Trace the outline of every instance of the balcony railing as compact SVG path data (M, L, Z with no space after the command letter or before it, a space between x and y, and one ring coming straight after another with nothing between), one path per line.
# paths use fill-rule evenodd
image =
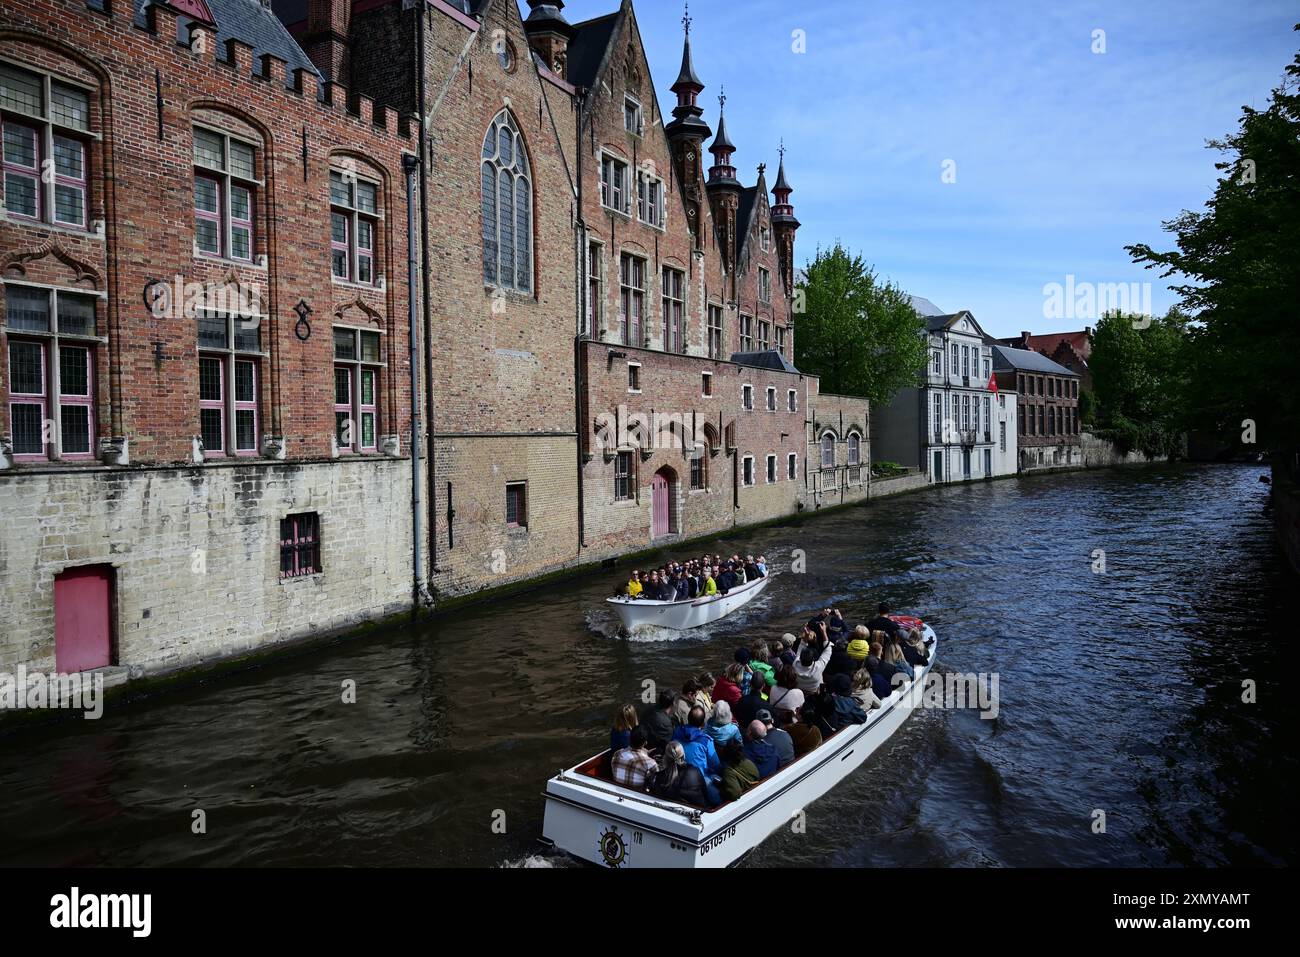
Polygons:
M960 444L964 447L973 447L977 441L977 432L974 430L963 430L959 432Z

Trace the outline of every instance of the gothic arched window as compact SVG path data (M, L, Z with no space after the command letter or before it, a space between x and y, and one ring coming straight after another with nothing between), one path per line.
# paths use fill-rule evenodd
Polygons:
M485 283L525 293L532 292L531 212L532 194L530 171L523 139L509 110L504 110L492 121L484 141L482 155L482 213L483 273Z

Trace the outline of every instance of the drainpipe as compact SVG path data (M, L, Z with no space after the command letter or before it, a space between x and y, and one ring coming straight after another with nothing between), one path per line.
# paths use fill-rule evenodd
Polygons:
M587 88L577 89L578 108L576 117L577 233L577 274L579 278L577 301L577 333L575 337L575 423L576 437L578 555L579 559L585 546L585 497L583 447L588 408L586 400L587 383L585 376L583 338L586 332L586 315L588 308L589 285L587 271L588 236L584 212L583 150L582 141L583 114Z
M427 132L427 106L425 56L425 20L428 6L421 0L416 6L415 15L417 19L417 92L419 112L419 160L418 165L420 186L421 261L426 267L421 270L424 341L425 395L428 438L427 447L428 466L427 477L430 514L429 542L431 571L435 574L439 571L436 522L436 489L435 408L433 373L430 278L427 266L429 262L428 179L428 163L426 157L429 147ZM450 514L448 520L450 536Z
M413 577L413 614L423 605L430 606L434 603L426 585L422 557L422 495L420 471L421 435L420 399L418 385L419 338L418 334L416 276L419 265L416 242L415 193L415 175L422 162L417 155L403 154L403 167L405 175L408 229L408 294L411 409L411 456L413 551L412 557Z

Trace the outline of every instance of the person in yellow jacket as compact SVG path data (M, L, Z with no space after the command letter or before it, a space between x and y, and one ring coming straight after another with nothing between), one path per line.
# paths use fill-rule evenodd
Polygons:
M704 589L703 593L706 596L718 595L718 589L713 577L711 569L705 569L704 574Z
M639 597L643 590L639 571L635 570L632 573L627 585L627 591L628 597L633 598Z

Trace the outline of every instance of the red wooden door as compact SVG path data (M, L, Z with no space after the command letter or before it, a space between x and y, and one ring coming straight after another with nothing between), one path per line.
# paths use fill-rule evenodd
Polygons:
M88 566L68 570L56 576L54 589L56 668L61 673L74 673L109 665L111 656L110 619L112 572L111 566Z
M669 490L669 483L666 477L661 473L656 473L652 479L652 537L656 538L668 534L670 530L669 517L670 513Z

